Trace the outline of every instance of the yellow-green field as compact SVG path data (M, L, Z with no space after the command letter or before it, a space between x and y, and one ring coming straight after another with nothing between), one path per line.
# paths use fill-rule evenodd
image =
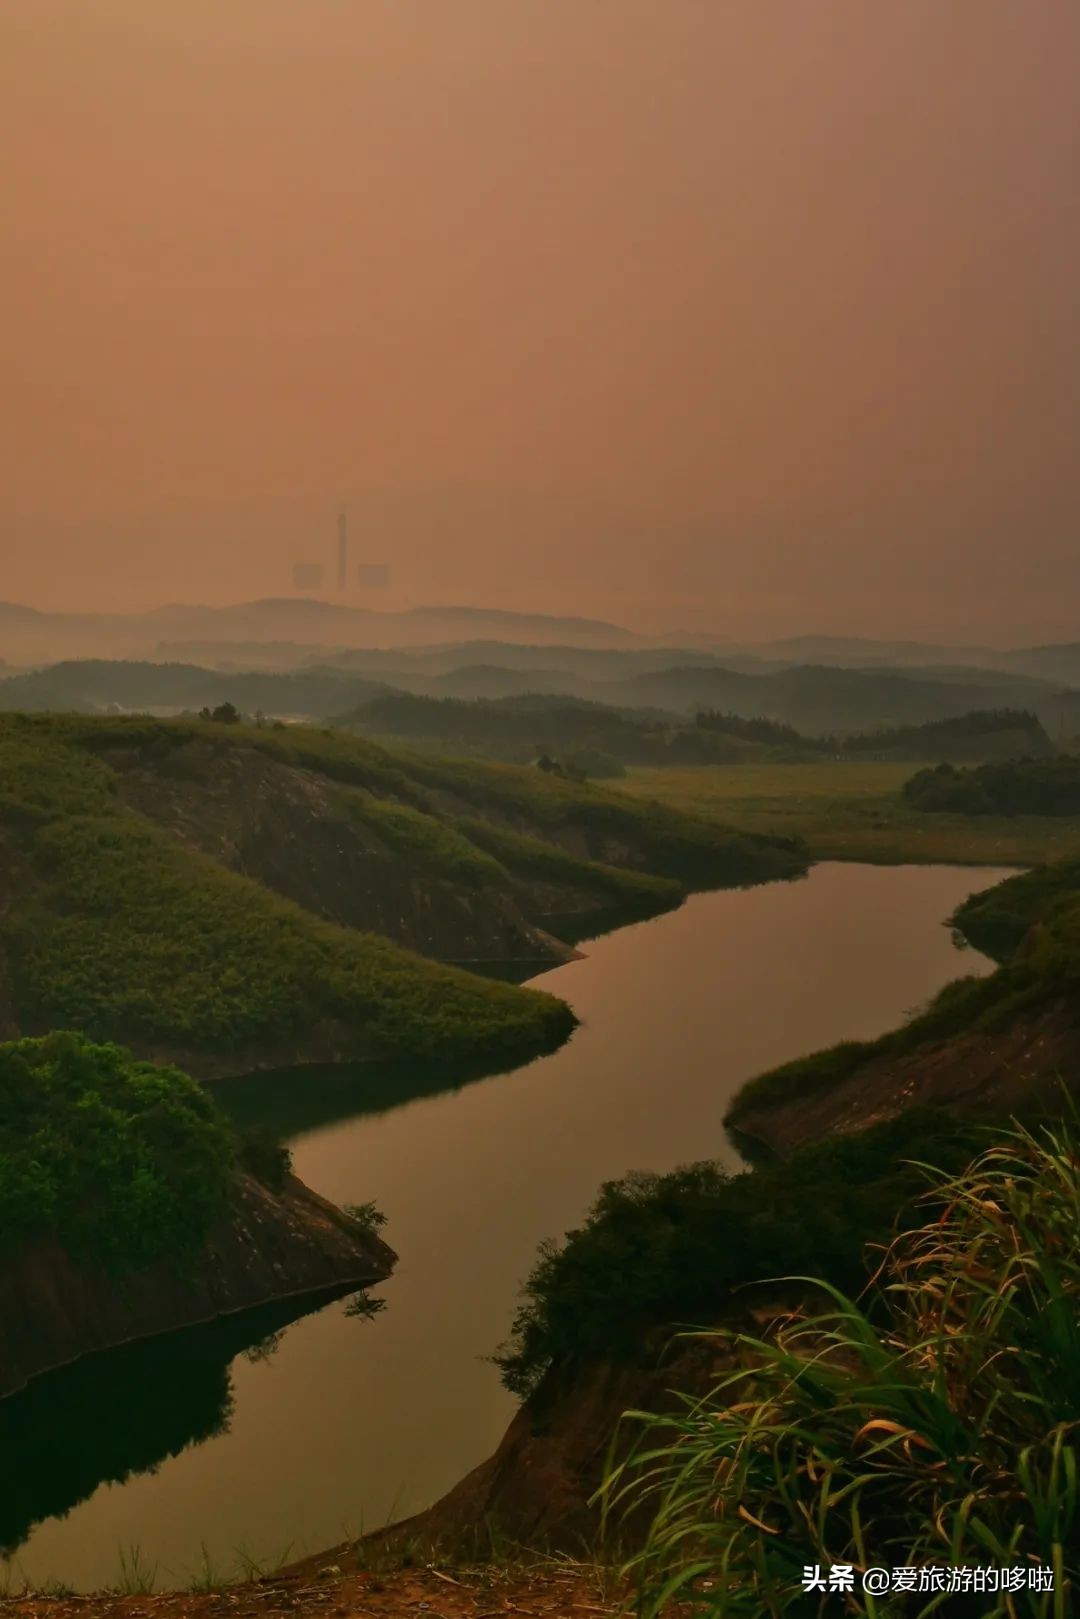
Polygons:
M919 766L911 764L831 761L802 764L741 764L664 769L631 769L619 788L702 814L739 829L801 835L817 858L861 860L880 863L931 862L1020 865L1036 864L1080 853L1080 818L1030 817L1004 818L921 813L907 808L899 789Z

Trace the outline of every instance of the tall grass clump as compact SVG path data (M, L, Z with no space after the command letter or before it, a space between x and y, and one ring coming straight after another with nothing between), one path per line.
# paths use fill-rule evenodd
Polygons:
M829 1304L820 1312L791 1315L764 1339L738 1335L723 1340L732 1368L703 1400L682 1399L674 1414L627 1413L641 1429L638 1447L607 1477L603 1492L606 1514L647 1513L648 1533L632 1564L647 1619L676 1599L698 1612L754 1617L814 1613L821 1602L866 1615L954 1613L1064 1616L1071 1612L1080 1573L1077 1431L1080 1424L1080 1151L1073 1123L1031 1134L1021 1128L1002 1135L956 1179L932 1173L932 1219L895 1239L871 1288L858 1304L822 1283ZM877 1600L860 1592L861 1570L919 1565L1039 1567L1053 1576L1052 1593L1028 1589L998 1597L935 1593ZM853 1565L856 1591L844 1597L807 1595L801 1586L805 1567Z

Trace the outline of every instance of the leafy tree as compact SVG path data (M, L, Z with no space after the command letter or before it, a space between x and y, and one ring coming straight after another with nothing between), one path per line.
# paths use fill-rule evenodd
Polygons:
M919 772L903 785L904 798L915 808L923 811L979 815L1023 815L1080 816L1080 756L1059 756L1050 758L1022 758L961 769L946 763Z
M920 1157L956 1169L970 1156L973 1131L932 1110L912 1110L894 1122L801 1150L791 1160L733 1174L714 1162L687 1165L663 1175L637 1174L604 1185L583 1227L569 1232L562 1244L545 1243L529 1278L510 1340L495 1356L510 1390L522 1395L535 1389L550 1366L570 1360L634 1358L646 1350L658 1330L667 1335L675 1324L720 1319L740 1287L781 1273L823 1274L839 1286L856 1287L863 1276L866 1244L886 1239L899 1208L922 1183L910 1160Z
M75 1033L57 1033L0 1045L0 1246L11 1247L52 1232L75 1253L119 1267L144 1265L166 1256L181 1258L196 1254L227 1205L237 1156L232 1130L205 1090L177 1070L136 1061L117 1045L95 1044Z

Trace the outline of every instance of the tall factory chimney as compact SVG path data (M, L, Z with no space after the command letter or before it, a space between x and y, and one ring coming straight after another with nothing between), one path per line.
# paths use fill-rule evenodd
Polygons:
M348 576L348 534L347 511L343 506L339 511L338 518L338 589L342 592L346 591Z

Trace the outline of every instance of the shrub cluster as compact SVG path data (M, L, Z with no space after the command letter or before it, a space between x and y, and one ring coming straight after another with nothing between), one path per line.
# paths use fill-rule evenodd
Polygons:
M643 1619L655 1619L683 1600L695 1611L756 1619L820 1611L804 1590L804 1571L846 1565L856 1576L844 1608L852 1613L1065 1615L1080 1575L1080 1142L1069 1125L1034 1136L1020 1130L1000 1138L956 1178L937 1177L932 1218L896 1239L874 1292L862 1308L830 1286L824 1311L787 1321L769 1338L724 1337L737 1366L707 1397L660 1416L631 1414L642 1426L640 1449L607 1478L608 1510L636 1509L652 1519L646 1543L634 1562ZM906 1599L863 1597L861 1571L925 1566L1021 1568L1021 1588L996 1597L930 1586Z
M1080 756L1067 755L1048 758L1025 758L961 768L946 763L919 772L904 784L903 793L908 803L917 810L974 815L1023 815L1080 816Z
M54 1233L77 1255L116 1267L141 1266L165 1256L186 1260L196 1254L227 1205L236 1157L233 1130L202 1088L176 1070L138 1062L114 1045L95 1045L75 1033L60 1033L0 1045L0 1246L11 1248L45 1233Z
M1050 923L1069 901L1080 894L1080 859L1069 859L1034 868L971 896L958 907L951 919L952 924L972 945L998 961L1008 960L1016 953L1036 924Z
M732 1174L713 1162L690 1165L663 1175L636 1174L604 1185L583 1227L568 1234L562 1244L545 1244L528 1281L510 1340L495 1356L508 1387L520 1396L532 1392L553 1362L639 1356L657 1329L718 1319L729 1308L734 1289L777 1275L824 1273L841 1286L854 1287L863 1274L866 1245L887 1238L898 1209L921 1182L910 1160L926 1157L955 1169L971 1154L972 1130L932 1111L912 1111L893 1123L803 1149L789 1161Z
M844 737L838 749L845 756L864 756L945 759L986 757L987 752L1025 754L1052 752L1052 745L1038 716L1031 711L1004 708L971 711L965 714L919 724L890 727Z

